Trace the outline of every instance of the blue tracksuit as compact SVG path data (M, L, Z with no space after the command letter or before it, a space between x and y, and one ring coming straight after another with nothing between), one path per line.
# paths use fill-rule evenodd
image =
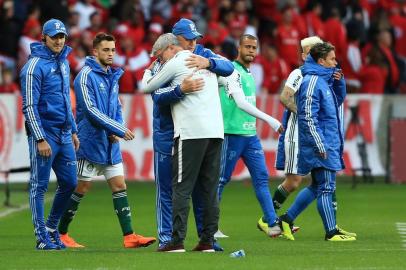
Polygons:
M105 72L94 57L87 57L85 65L74 80L74 85L77 101L77 112L78 136L81 142L81 146L77 153L77 159L85 159L90 162L105 165L113 165L122 162L119 142L111 144L107 136L114 135L119 137L123 137L127 129L123 124L121 105L119 99L119 87L118 82L123 73L121 68L109 68Z
M343 79L331 81L334 79L330 79L329 83L332 84L332 88L337 98L337 101L339 105L339 109L340 123L341 134L344 141L344 125L343 106L341 106L346 95L345 81L343 77ZM275 166L277 170L284 170L285 162L285 147L284 142L286 133L282 133L279 137L278 145L276 163L275 161ZM288 109L285 109L283 115L282 124L286 131L287 126L291 113ZM302 73L303 70L301 66Z
M299 141L298 174L305 175L311 172L312 176L312 184L308 187L299 193L294 203L287 212L287 216L292 220L315 198L317 198L318 209L324 225L326 233L333 233L336 229L336 218L332 203L332 195L335 190L335 181L336 171L344 169L344 163L342 158L344 141L342 132L341 113L340 107L344 100L346 93L344 79L338 81L333 79L334 68L325 68L315 62L311 56L308 56L302 70L304 77L303 81L298 93L297 104L298 109ZM327 153L327 158L323 159L319 153Z
M180 90L179 85L173 89L168 88L164 88L157 90L152 93L152 97L154 102L153 109L153 134L154 156L154 167L155 179L157 187L156 200L157 215L158 235L160 245L171 240L172 230L172 165L171 163L174 132L173 127L173 122L171 114L170 104L178 101L182 99L184 95ZM210 49L206 49L201 45L197 44L194 53L209 59L211 65L209 70L221 76L228 76L233 72L234 68L230 61L213 53ZM195 219L201 219L202 213L195 209ZM193 203L194 207L201 204L195 200L197 196L193 195ZM199 233L202 228L198 228Z
M23 112L26 120L30 157L31 172L30 181L30 205L34 230L37 240L46 242L47 237L44 218L44 195L47 190L51 168L53 169L57 177L58 185L51 211L46 222L46 226L52 229L56 229L58 222L77 183L76 172L76 160L74 148L72 142L72 133L76 133L76 128L70 102L69 74L70 74L69 64L66 58L72 49L66 45L58 55L54 53L42 43L35 42L31 44L31 54L28 61L21 70L20 76L23 100ZM39 155L36 140L45 139L51 147L52 153L51 157L46 158Z
M269 187L269 175L262 146L257 135L251 136L244 136L236 134L225 134L221 155L220 180L219 178L218 195L220 201L225 186L230 180L238 159L242 158L250 173L256 196L261 206L264 216L265 221L272 227L277 221L277 216L272 202L272 198Z

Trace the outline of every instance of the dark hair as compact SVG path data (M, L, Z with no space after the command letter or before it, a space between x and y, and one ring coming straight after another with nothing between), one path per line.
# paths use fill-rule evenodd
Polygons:
M103 41L115 41L115 40L114 36L101 32L102 33L98 33L93 40L93 48L95 48Z
M322 42L324 43L319 43L314 45L310 50L310 54L316 63L319 59L326 59L327 56L330 52L335 50L335 48L331 43L327 42Z
M244 39L258 40L258 38L252 35L248 34L244 34L240 37L239 41L240 45Z

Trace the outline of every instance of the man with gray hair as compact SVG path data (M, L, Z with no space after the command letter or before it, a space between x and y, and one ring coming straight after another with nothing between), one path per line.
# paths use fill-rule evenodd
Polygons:
M197 70L193 67L188 67L186 60L193 55L189 50L185 50L181 47L177 38L174 34L168 33L160 36L153 46L152 53L162 65L162 69L152 77L153 64L145 71L142 83L142 89L143 93L149 93L168 83L170 87L179 86L185 78L192 76L196 79L201 78L204 84L199 91L189 93L179 102L171 104L171 112L174 123L174 150L172 162L173 167L172 192L173 213L172 217L173 225L172 239L170 243L164 246L160 251L175 252L185 252L183 243L186 236L186 232L189 208L189 201L195 185L199 185L198 194L202 201L203 209L203 226L200 236L200 242L193 250L198 251L213 252L214 234L218 228L219 212L217 194L217 189L219 176L221 147L224 134L222 115L216 74L206 69Z
M153 101L153 138L154 160L154 175L156 187L156 213L157 229L159 242L158 251L164 248L170 241L172 237L172 153L174 132L174 128L171 110L171 104L177 103L184 99L188 92L197 91L202 89L204 82L201 78L193 79L190 75L184 79L180 85L166 87L170 84L163 85L151 93ZM233 73L234 68L231 62L227 59L218 55L196 43L196 40L203 36L196 29L193 22L190 20L182 18L173 26L172 32L177 38L181 47L194 53L186 60L188 68L206 69L220 76L227 76ZM202 215L200 197L193 191L192 199L197 228L198 236L202 231ZM152 69L152 74L158 73L163 64L158 60L153 62L148 69ZM216 251L221 251L223 250L217 241L213 246Z

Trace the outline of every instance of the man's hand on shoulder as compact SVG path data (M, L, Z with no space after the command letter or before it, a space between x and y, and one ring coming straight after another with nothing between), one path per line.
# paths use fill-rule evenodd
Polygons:
M146 69L146 70L153 71L153 69L155 65L158 61L158 59L157 59L152 62L151 63Z
M185 77L180 86L180 89L182 93L189 93L202 90L204 86L204 82L203 78L199 78L193 79L193 73Z
M279 134L282 134L285 130L283 126L284 125L280 125L277 131Z
M209 68L210 67L210 63L209 59L203 57L198 55L192 54L191 56L186 59L186 66L189 68L196 68L196 70L205 69Z

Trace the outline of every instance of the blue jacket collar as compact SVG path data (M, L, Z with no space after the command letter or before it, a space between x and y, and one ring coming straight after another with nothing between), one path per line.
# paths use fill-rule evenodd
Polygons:
M95 57L93 56L87 56L85 61L85 65L89 66L93 71L98 73L102 73L106 75L117 76L121 76L124 71L120 68L108 67L106 72L98 62L97 62Z
M60 53L56 54L49 49L44 43L38 42L34 42L30 44L31 53L30 57L39 57L45 59L50 59L65 60L69 54L72 50L72 48L66 45L64 47Z
M308 75L316 75L321 77L327 81L328 82L329 82L336 68L328 68L321 65L315 62L311 55L309 54L306 59L304 64L301 69L302 69L302 72L303 76Z

